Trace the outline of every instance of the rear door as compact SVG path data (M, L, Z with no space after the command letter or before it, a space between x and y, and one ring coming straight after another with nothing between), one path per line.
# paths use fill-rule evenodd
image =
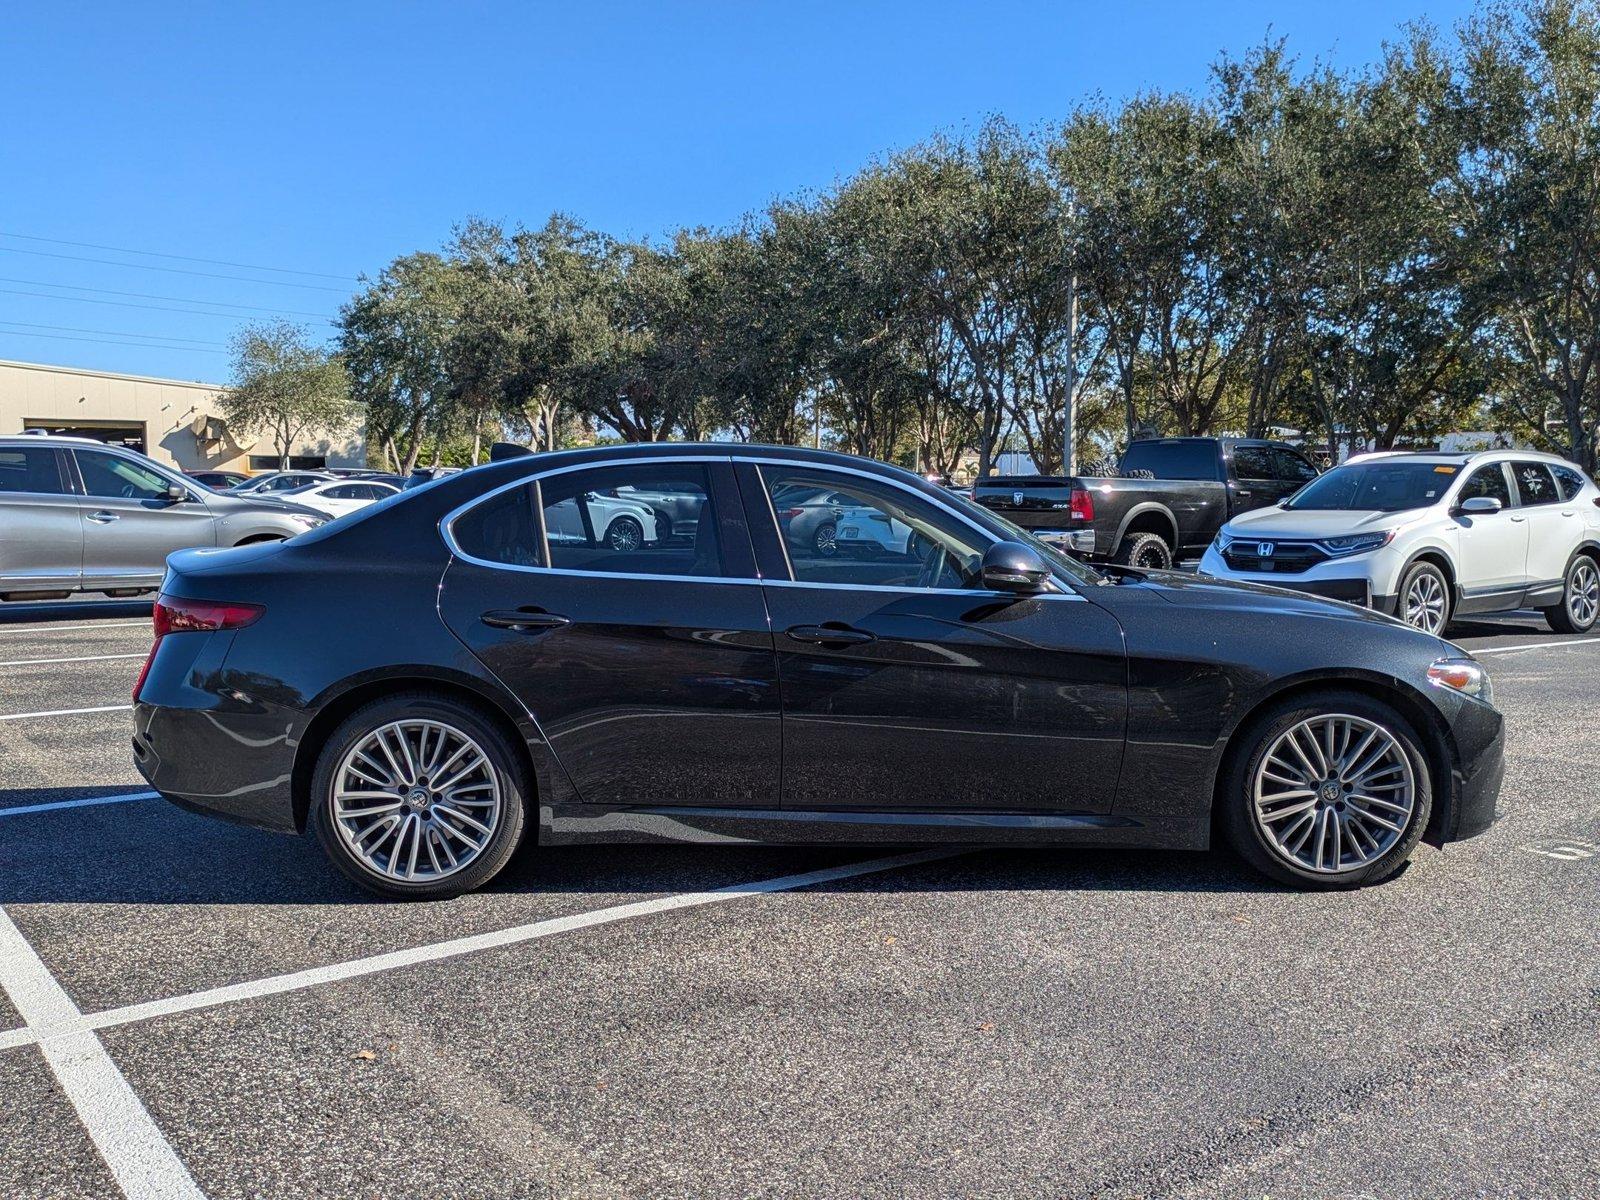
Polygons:
M878 476L805 463L739 463L739 478L761 558L783 692L784 807L788 809L933 810L1100 813L1110 810L1122 756L1126 716L1126 665L1120 626L1107 612L1072 592L1022 597L982 589L976 567L995 536L948 507ZM841 495L850 512L868 511L908 530L907 537L825 555L779 535L771 500L807 489Z
M466 508L447 523L455 554L439 593L441 617L472 652L532 713L583 803L610 810L664 805L774 808L779 804L781 715L773 639L727 458L669 458L562 469L502 489ZM615 548L599 515L621 488L667 494L696 517L686 536Z
M0 446L0 591L77 589L81 578L83 536L77 498L72 492L64 453L48 445L26 446Z
M169 500L167 490L176 481L129 457L109 452L74 448L71 453L76 463L81 491L77 506L82 517L83 585L86 589L158 585L164 573L166 557L179 549L216 545L215 520L197 490L187 489L187 500Z
M1570 556L1583 536L1583 522L1578 518L1577 505L1562 500L1562 493L1548 464L1537 460L1514 460L1510 464L1528 529L1526 571L1530 587L1563 581Z

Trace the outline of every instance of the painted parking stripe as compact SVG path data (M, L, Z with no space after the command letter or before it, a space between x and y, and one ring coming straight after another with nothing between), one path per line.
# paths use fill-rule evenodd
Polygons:
M0 808L0 818L10 817L50 811L116 804L158 798L159 793L152 791L117 794L35 804Z
M37 718L66 716L118 711L131 711L133 704L125 704L102 706L63 710L54 710L25 713L0 715L0 721L10 721Z
M0 667L8 667L24 665L66 663L135 659L147 658L147 651L129 653L45 658L36 658L0 661Z
M83 1026L82 1014L3 909L0 909L0 985L34 1036L51 1071L124 1194L131 1200L204 1200L203 1194L95 1033Z
M46 622L34 623L20 623L13 625L0 626L0 634L13 633L32 633L45 634L63 631L135 628L140 628L148 631L152 629L152 623L149 619L143 621L95 623L91 624L54 624Z
M423 964L660 913L722 903L749 896L794 890L935 861L973 852L974 846L935 848L706 891L674 895L545 920L487 933L386 953L159 1000L140 1003L83 1015L75 1026L91 1031L314 987L414 965ZM30 1029L0 1032L0 1049L28 1044L35 1039Z
M1470 651L1475 657L1485 655L1507 653L1526 650L1575 646L1600 642L1600 637L1591 637L1547 642L1475 649Z

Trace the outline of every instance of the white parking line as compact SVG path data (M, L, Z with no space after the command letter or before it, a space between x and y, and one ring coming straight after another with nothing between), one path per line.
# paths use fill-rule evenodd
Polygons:
M0 721L10 721L35 718L67 716L74 715L118 711L131 711L133 704L126 704L102 706L65 710L53 710L25 713L0 715Z
M282 994L413 965L432 962L653 914L726 902L748 896L793 890L929 862L972 852L977 846L941 847L705 891L668 896L539 921L499 930L148 1002L82 1015L74 1026L87 1030L98 1030L266 996ZM29 1029L0 1032L0 1049L29 1044L35 1037Z
M148 620L128 622L112 622L88 624L71 624L59 625L47 623L23 623L0 626L0 634L13 633L52 633L60 631L132 628L152 629L152 622Z
M36 1039L46 1062L124 1194L131 1200L204 1200L204 1195L96 1035L82 1024L82 1014L3 909L0 909L0 985Z
M1475 657L1485 655L1546 648L1567 647L1600 642L1600 637L1586 638L1507 646L1483 648L1470 651Z
M0 667L7 667L25 665L103 661L125 659L139 659L147 657L147 652L136 652L132 653L45 658L40 658L0 661Z
M107 805L158 798L159 793L152 791L117 794L69 800L0 808L0 818L50 811L83 807Z

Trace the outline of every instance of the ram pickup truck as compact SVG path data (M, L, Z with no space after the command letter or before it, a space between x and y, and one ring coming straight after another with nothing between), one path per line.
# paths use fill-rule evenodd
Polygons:
M1279 502L1317 476L1319 470L1300 451L1284 443L1256 439L1193 437L1139 440L1131 443L1120 460L1116 477L1000 476L977 480L973 499L1026 529L1086 558L1165 570L1181 559L1200 556L1224 522L1241 512Z

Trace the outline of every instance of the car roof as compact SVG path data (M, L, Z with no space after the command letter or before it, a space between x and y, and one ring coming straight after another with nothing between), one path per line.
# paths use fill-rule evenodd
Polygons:
M1353 456L1346 462L1357 464L1380 460L1388 462L1407 462L1461 465L1472 462L1505 459L1530 460L1572 466L1569 461L1557 455L1542 451L1500 448L1486 450L1459 451L1397 450L1370 452Z

